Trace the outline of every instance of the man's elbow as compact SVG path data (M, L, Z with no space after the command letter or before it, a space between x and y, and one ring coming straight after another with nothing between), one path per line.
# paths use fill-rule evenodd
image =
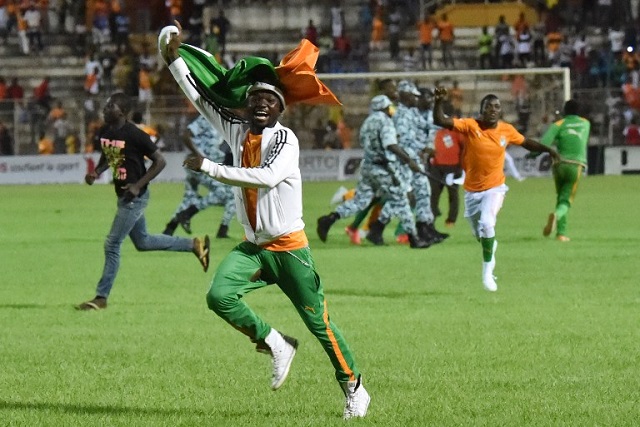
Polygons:
M159 171L163 170L166 166L166 159L161 155L159 154L154 157L153 162L154 167L158 169Z

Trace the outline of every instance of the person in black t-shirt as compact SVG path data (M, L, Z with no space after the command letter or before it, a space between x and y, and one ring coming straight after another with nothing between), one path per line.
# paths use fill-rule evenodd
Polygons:
M116 92L108 99L103 111L105 124L98 132L98 138L103 152L95 169L85 175L85 182L91 186L100 174L110 168L112 169L114 186L117 197L117 211L104 245L105 255L104 269L96 290L96 297L75 307L79 310L94 310L106 308L109 295L119 268L121 245L128 234L137 250L142 251L161 250L183 252L194 252L206 273L209 262L209 236L192 239L162 235L148 235L144 212L149 200L148 183L162 171L166 164L164 157L153 143L148 135L133 123L127 120L132 104L130 97L122 92ZM145 164L145 156L152 161L148 170Z

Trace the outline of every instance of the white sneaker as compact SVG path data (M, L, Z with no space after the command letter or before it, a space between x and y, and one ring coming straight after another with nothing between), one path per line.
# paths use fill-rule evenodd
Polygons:
M497 284L495 280L497 278L491 274L492 275L484 275L483 278L483 283L484 289L490 292L493 292L497 291Z
M343 415L343 419L348 419L356 417L365 417L370 401L370 397L363 385L361 375L357 381L350 381L346 383L341 383L341 386L345 395L346 400Z
M342 203L344 201L343 196L349 191L344 186L340 186L340 187L334 194L330 202L330 205L334 205Z
M272 328L270 332L264 341L269 347L272 358L273 366L273 374L271 387L274 391L281 387L288 375L292 361L296 353L298 342L295 338L283 335Z

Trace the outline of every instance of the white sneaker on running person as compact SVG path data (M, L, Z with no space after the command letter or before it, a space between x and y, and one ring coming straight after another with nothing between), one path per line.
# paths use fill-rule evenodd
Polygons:
M497 284L495 280L497 278L491 274L489 275L483 275L483 283L484 289L488 291L493 292L497 291Z
M264 341L270 349L273 365L273 372L271 388L275 391L282 386L288 375L298 345L298 341L294 338L281 334L272 328Z
M356 381L351 381L341 384L346 400L343 415L343 419L348 419L356 417L365 417L370 401L370 397L368 393L365 389L362 383L362 378L360 375Z

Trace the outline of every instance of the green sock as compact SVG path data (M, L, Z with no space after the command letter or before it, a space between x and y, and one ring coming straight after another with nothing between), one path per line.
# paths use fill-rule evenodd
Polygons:
M364 209L358 212L349 227L354 230L357 230L362 223L364 221L374 205L372 202L371 204Z
M565 216L569 210L569 206L565 203L561 203L556 207L555 211L556 219L558 220Z
M492 258L493 253L493 249L495 238L496 237L491 237L493 238L480 238L481 246L482 244L483 257L483 261L486 262L490 262Z

